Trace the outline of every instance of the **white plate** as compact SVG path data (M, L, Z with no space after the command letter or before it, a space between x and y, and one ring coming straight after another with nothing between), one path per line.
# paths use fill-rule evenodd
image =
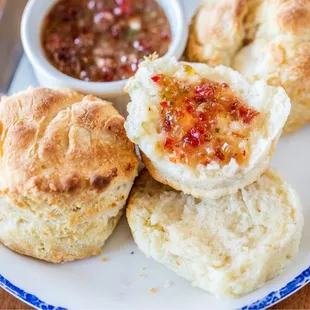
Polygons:
M278 168L300 195L304 206L305 224L300 251L298 255L281 276L267 283L263 287L248 295L239 299L219 300L197 288L192 288L189 283L154 261L145 257L137 248L124 218L105 246L101 256L81 261L59 265L52 265L16 254L0 245L0 286L32 306L43 309L56 309L61 307L72 309L202 309L263 309L274 304L290 295L310 281L310 241L308 237L310 233L310 165L309 161L310 147L310 126L290 137L282 138L278 146L272 166ZM26 89L29 85L38 86L27 59L23 58L14 79L10 92ZM200 0L183 0L189 19ZM157 293L150 293L150 288L157 288ZM170 287L166 287L168 282L174 284ZM107 258L108 262L102 262L103 257Z

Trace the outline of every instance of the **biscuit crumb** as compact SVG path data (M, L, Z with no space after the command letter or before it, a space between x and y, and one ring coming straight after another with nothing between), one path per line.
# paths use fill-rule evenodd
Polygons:
M108 258L104 257L100 260L103 262L107 262L108 260Z
M153 288L151 288L150 291L152 293L156 293L157 291L157 289Z
M181 264L177 261L176 260L176 265L179 266Z

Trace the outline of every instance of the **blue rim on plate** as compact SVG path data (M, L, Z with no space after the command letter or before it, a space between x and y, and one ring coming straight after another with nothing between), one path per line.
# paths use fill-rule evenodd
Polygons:
M285 286L278 291L274 291L269 294L263 298L249 305L240 308L240 310L245 310L264 309L273 305L287 297L307 284L310 280L310 267L309 267L299 275ZM0 274L0 287L1 287L13 295L36 308L46 310L67 310L66 308L55 306L50 305L41 300L36 296L26 292L16 286L6 279Z
M37 297L36 296L26 292L13 284L9 281L6 279L0 274L0 287L1 287L13 295L22 300L28 304L33 306L36 308L46 310L67 310L66 308L54 306L48 304L41 300Z
M238 310L245 310L264 309L273 305L279 302L287 297L297 291L304 286L310 281L310 266L299 275L294 279L279 290L275 291L272 292L263 298L259 300L258 300L250 305L242 307L242 308Z

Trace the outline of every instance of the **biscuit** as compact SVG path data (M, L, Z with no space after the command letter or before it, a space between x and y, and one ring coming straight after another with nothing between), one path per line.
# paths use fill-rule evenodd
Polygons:
M144 163L153 177L158 181L199 198L205 197L216 198L236 192L240 189L256 181L267 168L282 130L290 111L290 100L283 89L269 86L265 82L259 81L251 84L238 73L224 66L212 68L202 64L190 64L178 62L174 59L167 60L163 59L153 60L147 59L140 67L135 76L129 80L127 87L132 102L128 105L129 115L125 123L126 132L131 141L137 144L141 150Z
M267 281L279 275L290 262L298 251L303 225L303 218L299 199L294 190L273 170L268 170L257 182L239 191L234 195L223 197L217 200L207 199L202 200L185 195L157 182L145 170L138 178L130 196L127 211L127 217L134 238L140 250L148 256L163 264L191 282L193 286L198 287L220 297L238 297L248 293L260 287Z
M134 146L127 138L123 127L124 118L113 108L112 104L92 96L85 96L70 90L57 91L41 88L35 89L31 88L26 91L1 99L0 110L1 145L0 180L0 241L6 246L19 253L55 263L69 261L99 254L103 245L115 227L123 211L124 206L137 172L138 160L134 151Z

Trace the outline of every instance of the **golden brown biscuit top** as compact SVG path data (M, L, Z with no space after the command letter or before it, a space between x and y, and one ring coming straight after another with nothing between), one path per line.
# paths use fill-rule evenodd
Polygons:
M192 61L204 61L213 66L221 64L229 65L231 60L240 48L258 38L271 39L277 36L289 35L299 39L310 40L310 0L224 0L220 1L212 0L204 0L193 19L187 50L188 57Z
M247 9L247 5L246 0L232 0L227 1L223 1L220 5L217 1L205 1L202 6L197 17L197 35L198 39L201 43L205 43L209 41L213 36L217 38L221 38L225 40L231 31L235 28L239 28L242 24L242 20ZM208 27L204 26L208 20Z
M0 192L5 193L28 195L35 193L49 196L49 202L51 197L72 196L91 191L95 193L102 192L116 179L125 178L136 170L138 162L134 152L134 145L128 140L123 126L124 120L110 103L91 96L85 96L70 90L57 91L41 88L28 90L10 97L2 98L0 105L1 153L1 161Z
M276 19L281 31L297 36L301 36L310 35L310 0L267 0L271 3L274 2L276 9L277 16Z
M271 85L277 86L281 83L289 95L291 99L299 102L306 106L310 106L310 97L309 93L310 89L310 42L301 40L295 40L287 39L285 40L277 41L270 43L270 53L268 53L268 58L269 60L266 65L270 70L268 82ZM280 76L279 72L281 72L282 78L280 83L278 76Z
M215 65L219 63L229 65L231 56L234 53L238 50L242 42L244 35L244 29L243 20L247 12L248 8L247 0L223 0L219 1L215 0L205 0L200 7L197 13L194 17L190 30L190 33L187 50L187 55L190 61L208 61L210 65Z

